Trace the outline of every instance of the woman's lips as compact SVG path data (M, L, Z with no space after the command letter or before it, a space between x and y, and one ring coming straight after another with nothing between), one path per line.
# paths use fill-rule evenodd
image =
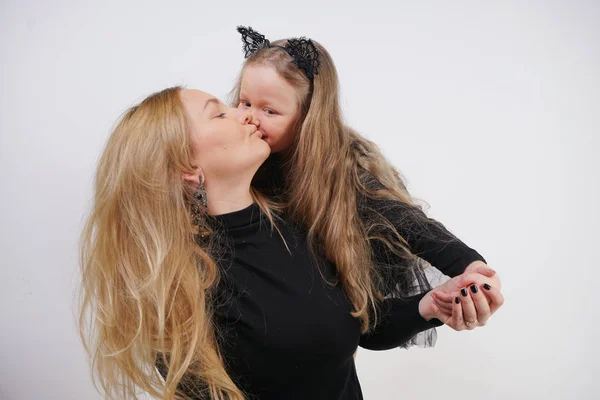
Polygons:
M255 135L262 139L264 139L263 134L261 131L257 129L257 130L252 133L252 135Z

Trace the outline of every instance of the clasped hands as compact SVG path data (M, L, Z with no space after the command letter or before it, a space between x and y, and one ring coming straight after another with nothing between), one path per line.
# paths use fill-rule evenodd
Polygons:
M501 292L501 282L496 272L481 261L475 261L469 265L463 273L436 287L425 295L419 304L419 313L427 320L436 318L453 329L458 331L475 329L477 327L486 325L489 319L504 303L504 298Z

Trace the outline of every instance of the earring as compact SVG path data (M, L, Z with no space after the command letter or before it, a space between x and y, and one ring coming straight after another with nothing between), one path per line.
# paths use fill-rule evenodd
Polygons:
M194 201L191 207L192 216L194 225L199 225L202 217L206 214L207 210L207 194L203 184L204 178L202 175L198 188L194 191L193 196Z

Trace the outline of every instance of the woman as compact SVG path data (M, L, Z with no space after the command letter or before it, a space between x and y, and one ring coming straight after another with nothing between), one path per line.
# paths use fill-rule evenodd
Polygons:
M474 250L468 248L438 222L428 218L415 203L406 189L400 175L382 155L376 145L343 124L339 102L338 77L333 61L323 46L307 38L279 40L272 43L252 28L237 27L242 36L246 59L237 84L233 91L233 104L252 113L257 120L264 139L269 145L273 154L259 171L253 183L263 193L286 204L285 210L295 222L306 228L309 234L309 243L336 265L348 288L348 294L365 331L376 325L371 313L383 290L389 296L403 297L415 292L427 291L429 287L420 259L424 259L447 275L454 277L478 267L487 267L484 258ZM495 303L489 296L487 304L475 301L464 287L459 292L439 297L441 307L445 307L453 299L462 298L465 313L464 324L457 329L473 329L486 323L488 318L502 303ZM390 270L395 277L391 283L379 282L382 270ZM500 280L495 276L492 280L492 286L500 289Z
M426 293L402 300L392 298L378 302L384 310L380 331L361 336L361 322L351 316L352 308L342 278L338 284L335 265L309 253L304 230L278 216L276 206L250 187L254 174L271 152L249 111L226 107L214 97L200 91L171 88L152 95L126 112L112 133L98 164L93 209L83 235L81 254L83 302L80 319L82 338L93 360L97 378L108 398L131 398L139 388L158 398L173 399L176 395L185 398L241 399L246 398L275 399L362 398L352 356L359 342L366 347L381 348L395 345L442 319L455 328L462 326L461 305L453 302L449 313L434 304L432 292L449 294L469 284L483 289L491 276L488 270L464 275ZM487 286L488 296L501 296L498 289Z

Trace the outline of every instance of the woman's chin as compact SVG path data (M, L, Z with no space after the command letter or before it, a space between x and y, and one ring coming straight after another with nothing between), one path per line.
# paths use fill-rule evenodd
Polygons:
M270 155L271 151L271 149L269 145L266 141L262 140L262 146L260 147L264 148L265 156L265 160Z

